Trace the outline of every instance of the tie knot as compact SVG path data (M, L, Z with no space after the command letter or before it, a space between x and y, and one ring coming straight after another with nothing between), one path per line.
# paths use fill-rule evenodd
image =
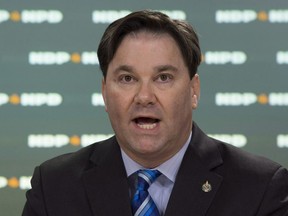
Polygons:
M147 190L150 186L160 175L161 174L160 171L156 170L146 169L142 170L140 170L136 173L138 173L138 189Z

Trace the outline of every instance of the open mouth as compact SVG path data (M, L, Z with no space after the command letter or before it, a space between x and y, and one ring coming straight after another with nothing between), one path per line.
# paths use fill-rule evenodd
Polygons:
M149 130L154 129L160 121L161 120L153 118L145 117L138 117L140 118L136 118L133 120L139 128Z

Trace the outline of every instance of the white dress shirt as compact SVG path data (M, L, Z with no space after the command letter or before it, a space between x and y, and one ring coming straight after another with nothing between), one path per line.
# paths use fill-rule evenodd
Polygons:
M164 215L169 199L171 192L173 188L178 171L184 155L190 142L192 136L192 132L188 139L181 149L171 158L162 164L155 168L155 169L159 170L162 174L152 183L148 190L150 195L155 203L159 211L160 215ZM130 187L130 191L131 199L135 192L136 188L135 184L137 176L135 173L140 169L146 169L144 167L134 161L121 149L122 156L126 170L127 175L129 179Z

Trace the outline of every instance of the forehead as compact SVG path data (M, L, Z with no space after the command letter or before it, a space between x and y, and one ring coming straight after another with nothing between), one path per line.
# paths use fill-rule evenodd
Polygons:
M109 64L107 74L112 73L113 74L118 71L133 71L151 71L151 69L154 71L160 71L167 70L173 68L174 71L186 71L187 67L185 63L181 52L176 42L173 37L166 33L156 33L152 32L142 31L143 32L131 33L124 37L115 54L112 60Z
M118 47L113 57L112 61L116 59L128 57L133 58L142 55L142 56L146 54L154 56L158 54L157 59L161 59L162 57L170 55L170 56L175 58L179 57L183 59L183 56L179 47L177 43L171 35L167 33L162 33L147 31L142 31L138 32L132 32L128 34L123 38Z
M117 54L121 53L122 54L127 52L131 52L132 49L135 54L138 52L140 52L143 50L148 50L149 48L153 49L158 53L162 51L162 54L166 53L166 55L169 51L174 53L175 55L180 54L181 57L183 57L181 50L178 44L175 40L170 34L163 32L155 32L147 30L140 30L142 31L132 32L124 36L124 37L121 41L116 50L113 59Z
M141 31L131 32L129 34L125 35L123 39L120 43L120 46L123 41L123 40L136 39L145 39L149 40L153 39L155 40L163 38L167 38L175 43L177 43L176 42L172 36L168 33L164 32L158 32L147 30L139 30Z

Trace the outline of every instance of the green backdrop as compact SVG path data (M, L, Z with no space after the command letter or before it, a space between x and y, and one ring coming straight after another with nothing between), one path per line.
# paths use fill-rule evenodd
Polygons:
M0 0L0 216L20 216L25 200L25 192L30 186L30 180L34 167L52 157L68 152L75 151L96 141L109 137L113 133L103 106L101 95L101 78L96 51L101 35L111 21L132 11L147 8L161 10L173 17L188 20L195 28L199 34L203 56L203 61L199 69L202 90L199 109L194 112L194 120L209 134L255 154L266 156L288 167L288 47L288 4L286 0L271 1L221 0L217 1L183 0L144 0L94 1L90 0L76 1L60 0L56 1L32 0L23 1L9 0Z

